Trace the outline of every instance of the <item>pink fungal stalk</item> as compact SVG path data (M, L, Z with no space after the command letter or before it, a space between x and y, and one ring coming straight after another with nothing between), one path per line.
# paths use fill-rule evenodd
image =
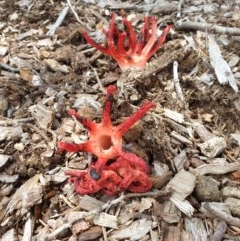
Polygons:
M152 17L144 17L144 24L139 33L136 34L130 22L126 18L122 17L122 20L126 31L121 32L117 27L115 23L115 17L113 13L108 32L103 28L103 33L106 37L106 47L98 44L84 31L82 33L87 42L91 45L105 54L110 56L116 60L122 71L128 69L137 68L142 69L146 66L147 62L156 52L163 44L169 31L170 31L171 26L167 26L159 37L157 35L157 25L156 20ZM150 28L150 24L151 26L151 31Z

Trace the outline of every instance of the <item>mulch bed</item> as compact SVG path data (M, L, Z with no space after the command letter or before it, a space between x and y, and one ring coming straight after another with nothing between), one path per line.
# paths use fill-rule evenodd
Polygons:
M166 241L195 240L240 240L240 99L238 89L240 85L240 1L192 1L188 0L170 1L66 1L22 1L0 1L0 192L0 240L46 240L162 240ZM91 156L83 152L75 153L59 152L57 145L58 141L87 142L89 135L88 131L72 117L68 115L68 109L75 108L80 115L97 122L101 120L103 107L106 100L106 89L111 84L117 86L118 91L114 96L111 118L114 125L121 123L141 106L147 99L157 104L124 136L124 147L144 159L150 165L153 188L145 193L122 192L110 197L101 192L89 195L77 194L64 171L71 169L85 170L91 164ZM122 71L114 60L89 45L80 32L84 29L99 43L104 43L104 37L101 33L102 28L108 29L112 12L116 15L116 22L121 26L121 15L128 18L136 31L140 29L145 15L156 16L159 31L168 25L172 27L163 46L150 60L144 69Z

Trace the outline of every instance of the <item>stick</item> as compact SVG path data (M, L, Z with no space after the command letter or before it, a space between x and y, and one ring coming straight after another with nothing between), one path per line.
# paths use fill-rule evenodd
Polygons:
M68 6L64 8L60 14L56 21L51 27L49 31L48 31L46 35L49 36L55 35L54 34L57 28L61 25L65 18L69 10L69 7Z
M181 16L181 10L183 3L184 5L185 0L179 0L177 8L177 18L180 18Z
M28 117L30 118L13 119L0 120L0 126L8 126L17 125L21 123L25 123L34 121L35 119L32 117Z
M180 84L180 83L178 75L178 62L176 61L174 61L173 66L173 79L175 90L177 94L180 99L180 100L184 102L184 98Z
M202 23L190 21L183 22L179 21L175 24L175 28L179 30L189 29L198 30L205 32L207 31L212 33L229 35L234 36L240 36L240 28L225 27L217 25L205 23Z

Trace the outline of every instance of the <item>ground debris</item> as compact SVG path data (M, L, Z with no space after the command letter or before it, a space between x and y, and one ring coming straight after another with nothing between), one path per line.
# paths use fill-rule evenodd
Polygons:
M78 1L0 1L0 76L0 240L46 241L51 240L131 240L202 241L239 240L240 198L239 190L240 176L240 98L238 92L240 80L239 35L240 24L239 1L162 1L94 1L90 0ZM119 92L112 96L113 102L111 118L114 127L124 121L147 100L154 102L157 106L125 135L122 148L127 152L132 152L140 156L148 163L150 170L149 176L153 184L152 190L146 193L122 193L117 196L109 197L100 192L90 196L77 194L64 171L74 169L83 171L96 161L96 157L85 153L65 153L58 150L57 145L60 140L79 143L89 141L88 131L67 113L74 108L80 116L99 123L106 97L105 93L108 85L115 85ZM124 15L136 32L140 31L144 23L144 16L153 16L157 21L157 35L159 36L164 28L171 25L171 29L164 44L149 61L145 69L122 72L113 59L102 54L87 44L80 31L85 30L100 46L105 41L102 28L107 34L112 13L116 16ZM120 31L124 30L119 16L115 18Z

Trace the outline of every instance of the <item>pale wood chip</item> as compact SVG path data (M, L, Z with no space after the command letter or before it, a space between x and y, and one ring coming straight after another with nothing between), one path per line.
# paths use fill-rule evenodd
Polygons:
M198 175L215 174L223 174L238 170L240 167L240 163L236 162L234 163L224 163L210 164L202 165L196 168L191 170L191 172Z
M0 137L0 141L6 140L10 141L8 140L20 138L23 133L22 127L20 126L12 127L10 126L6 127L0 126L0 133L1 133Z
M175 166L178 172L179 171L182 169L182 168L184 164L188 159L187 155L185 150L183 150L179 153L180 154L176 156L173 160Z
M172 223L178 223L180 221L181 215L181 211L170 201L165 201L163 205L163 209L161 213L160 214L161 218L166 222L171 224Z
M1 241L11 241L9 240L14 241L18 241L18 237L17 233L15 229L11 229L9 230L5 233L3 235L1 238Z
M198 145L200 148L202 153L206 156L210 158L216 157L217 156L223 152L227 147L227 144L224 138L222 137L215 137L213 138L208 140L201 144L198 144Z
M196 240L203 241L208 240L208 233L205 227L206 226L203 220L199 218L185 218L184 221L185 230L188 231L193 234L194 239L192 240Z
M3 154L0 154L0 168L4 166L8 161L12 160L12 156Z
M43 190L42 185L38 184L39 176L38 174L31 178L18 188L11 198L11 199L6 208L6 213L10 213L10 214L16 209L20 209L21 213L21 215L23 215L27 212L29 208L38 203L41 202L41 198L43 194Z
M164 109L164 116L171 119L171 120L175 121L179 123L184 123L184 116L182 114L175 111L173 111L169 109Z
M170 199L179 209L180 210L186 215L189 217L192 217L195 210L193 206L191 205L189 201L185 200L181 201L180 199L173 197L170 198Z
M110 228L115 229L119 228L118 227L117 221L117 217L113 215L110 215L104 212L102 212L98 215L94 216L93 221L95 225L97 225Z
M232 134L231 135L231 136L234 142L239 146L240 146L240 133L234 133Z
M27 221L25 222L24 229L24 233L21 241L31 241L32 239L33 232L35 221L35 220L32 214L29 211Z
M174 138L184 144L188 145L192 145L193 144L192 141L191 141L185 137L178 133L174 131L173 130L170 134L170 136Z
M84 195L81 199L79 205L79 207L85 210L90 211L94 209L98 208L104 205L104 203L94 198L87 195Z
M42 104L40 103L36 104L38 105L34 105L29 108L29 110L34 118L35 118L39 126L43 128L44 129L49 129L51 126L53 122L54 118L55 115L54 110L52 110L48 108Z
M215 137L215 135L208 131L204 125L198 123L194 123L194 129L198 135L200 137L202 141L207 141Z
M89 222L88 224L85 220L81 220L73 224L71 229L74 235L77 235L81 232L85 230L89 229Z
M0 56L5 56L7 53L9 49L9 47L7 46L0 46Z
M16 182L16 181L19 177L19 175L18 174L14 175L2 174L0 174L0 182L5 183L12 183Z
M140 201L134 200L132 202L130 206L133 209L137 211L142 212L151 208L151 207L155 201L155 199L151 198L147 198L148 197L144 198L140 198L142 199Z
M84 241L95 240L101 237L103 232L102 229L103 228L98 226L94 226L92 227L91 227L86 231L82 233L78 236L78 241Z
M176 174L166 187L167 191L169 189L173 190L173 194L172 197L176 198L182 201L193 192L196 182L196 176L182 169L179 173Z
M50 69L56 72L59 72L57 71L64 73L69 73L69 69L70 70L68 66L64 65L62 65L57 61L54 59L45 59L44 61Z
M152 228L152 221L144 218L143 219L137 220L131 223L130 225L126 226L123 227L118 230L113 232L113 233L109 238L110 241L117 240L128 239L132 241L139 240L145 236Z

